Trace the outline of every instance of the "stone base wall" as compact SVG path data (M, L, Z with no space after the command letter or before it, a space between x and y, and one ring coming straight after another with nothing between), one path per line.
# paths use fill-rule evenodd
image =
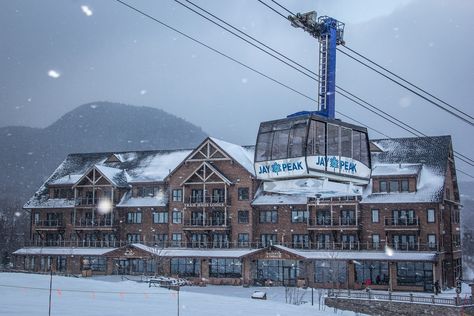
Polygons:
M426 304L408 303L389 301L363 300L357 299L334 298L325 298L325 304L328 306L343 310L347 310L370 315L397 316L407 315L433 315L474 316L474 306L465 306L461 307L455 306L438 305Z

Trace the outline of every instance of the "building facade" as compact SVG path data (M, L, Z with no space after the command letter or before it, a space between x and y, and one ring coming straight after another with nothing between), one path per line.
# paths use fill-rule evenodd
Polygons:
M31 243L14 252L15 268L36 271L54 270L67 273L90 271L94 274L161 274L185 277L196 281L217 284L277 284L359 289L366 287L397 290L431 291L436 280L444 287L451 287L461 275L460 203L450 136L426 138L406 138L372 141L371 149L373 165L371 180L361 195L315 198L298 195L273 194L265 191L253 168L253 148L232 144L210 137L192 150L126 152L116 153L70 154L24 207L31 215Z

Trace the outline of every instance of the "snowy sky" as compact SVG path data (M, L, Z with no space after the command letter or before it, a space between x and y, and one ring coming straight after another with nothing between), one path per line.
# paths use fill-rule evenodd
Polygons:
M4 2L0 15L0 126L17 125L45 127L80 104L103 100L158 107L200 126L210 135L241 144L252 144L260 121L280 118L297 111L316 109L312 102L141 16L113 0L18 0ZM279 0L294 13L316 10L318 14L332 16L346 23L345 38L347 45L427 89L451 104L473 115L474 111L470 105L470 94L474 80L474 44L471 39L474 29L474 2L467 0L409 0L311 1ZM466 135L472 134L472 127L453 118L407 91L394 85L339 53L337 79L339 85L395 116L431 135L453 134L456 151L474 158L473 142ZM173 1L127 0L130 4L278 80L312 97L316 97L316 83L229 34ZM256 0L213 1L209 0L194 0L202 7L309 68L317 70L317 41L295 28ZM340 96L336 98L338 110L394 137L409 135ZM457 161L457 167L474 175L474 168ZM380 134L372 133L370 137L381 138Z

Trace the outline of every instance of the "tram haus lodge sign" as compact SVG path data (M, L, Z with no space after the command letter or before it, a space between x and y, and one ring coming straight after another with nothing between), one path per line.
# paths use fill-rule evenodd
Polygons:
M198 202L194 203L185 203L184 206L187 207L223 207L225 206L224 203L220 202L216 203Z

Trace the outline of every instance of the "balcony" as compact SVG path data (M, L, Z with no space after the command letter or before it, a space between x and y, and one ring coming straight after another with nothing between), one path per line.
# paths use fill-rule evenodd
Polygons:
M224 195L210 195L208 196L192 196L185 199L185 207L223 207L231 204L229 195L226 200Z
M36 230L48 230L52 231L60 229L64 229L64 225L63 221L59 219L54 219L56 220L42 220L36 221L34 222L34 226Z
M413 231L414 230L416 231L420 229L419 218L417 217L412 217L414 218L408 217L410 218L384 218L385 231L386 230L391 230L396 231L405 230L403 231L409 230Z
M95 198L89 197L78 197L76 200L76 205L79 206L92 206L97 205L97 204L99 200L96 196Z
M115 221L113 221L109 218L97 218L95 219L83 218L81 219L77 219L74 223L74 229L79 230L111 230L115 229L118 223Z
M310 219L308 229L311 230L356 230L360 229L360 225L357 222L356 218L352 217L317 217L314 219Z
M225 220L219 218L215 219L211 218L212 219L197 219L185 220L183 229L188 230L196 229L201 230L206 230L213 229L211 230L220 229L226 229L224 230L230 229L231 223L230 219Z

